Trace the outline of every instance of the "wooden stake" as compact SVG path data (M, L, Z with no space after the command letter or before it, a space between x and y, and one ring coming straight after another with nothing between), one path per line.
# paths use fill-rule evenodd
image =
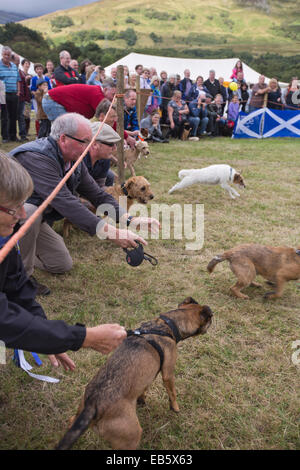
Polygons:
M124 183L125 179L124 162L124 98L120 95L124 95L124 70L122 65L118 65L117 68L117 128L116 130L121 138L117 145L118 170L119 180L120 184Z

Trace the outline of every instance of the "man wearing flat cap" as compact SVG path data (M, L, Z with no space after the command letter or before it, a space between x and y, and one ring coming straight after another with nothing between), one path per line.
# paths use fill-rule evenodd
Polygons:
M110 160L112 156L112 152L116 149L116 145L121 139L119 135L110 125L100 123L101 122L93 122L91 125L93 136L97 135L96 139L84 159L84 161L90 174L100 187L113 185L114 178L114 174L110 169ZM102 124L103 126L99 134L98 131Z
M160 223L155 219L137 217L133 219L120 207L113 197L99 187L89 173L84 162L81 162L66 183L43 213L34 222L20 241L21 256L28 276L32 278L40 295L46 295L50 292L48 288L40 284L32 277L35 267L49 272L58 274L68 271L72 268L72 259L62 237L52 229L52 224L56 221L65 217L72 223L92 236L96 234L102 239L109 239L122 248L136 247L136 239L146 246L147 242L143 238L127 229L117 228L105 220L98 217L83 205L77 194L90 202L95 208L103 204L110 205L115 211L116 223L123 222L126 228L131 223L136 226L143 225L148 227L152 231L157 231ZM54 189L84 151L92 139L91 122L81 115L74 113L68 113L59 117L53 122L50 136L19 146L10 152L26 169L33 180L34 190L24 207L28 218L36 210ZM102 155L104 155L104 147L108 148L107 152L111 151L111 146L116 138L114 131L106 127L101 132L101 140L97 141L96 145L103 145Z

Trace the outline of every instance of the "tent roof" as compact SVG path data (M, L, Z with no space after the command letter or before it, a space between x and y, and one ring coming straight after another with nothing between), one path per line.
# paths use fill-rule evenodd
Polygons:
M232 70L239 58L221 59L201 59L179 58L165 57L142 54L135 53L131 53L105 68L107 75L110 75L110 69L118 65L128 65L130 72L134 71L136 65L141 64L146 67L155 67L158 73L158 74L163 70L170 74L180 74L183 79L185 69L189 69L191 73L191 79L195 80L198 75L202 75L205 81L208 77L211 69L215 70L217 78L222 76L225 81L230 81L230 77L232 74ZM245 79L248 83L257 83L260 74L243 62L244 75ZM280 82L281 85L287 85L287 84ZM267 83L270 79L266 77Z

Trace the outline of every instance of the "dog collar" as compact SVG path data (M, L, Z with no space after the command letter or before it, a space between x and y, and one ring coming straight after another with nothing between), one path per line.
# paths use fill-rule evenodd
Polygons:
M300 249L297 249L296 252L297 255L300 255Z
M164 315L160 315L159 319L160 318L161 319L168 325L172 332L174 336L176 343L177 343L182 339L178 329L174 321L170 318Z
M128 197L128 199L134 199L130 196L129 195L129 194L125 186L125 183L122 183L121 185L121 189L124 194L124 195Z
M234 168L230 167L230 172L229 181L232 182L232 177L233 169Z

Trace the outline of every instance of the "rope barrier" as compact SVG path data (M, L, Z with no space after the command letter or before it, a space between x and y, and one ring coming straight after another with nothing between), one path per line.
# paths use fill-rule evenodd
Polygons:
M25 234L30 227L36 220L40 215L53 200L58 193L62 188L66 182L74 172L81 162L89 150L91 146L95 141L103 126L115 100L115 94L103 121L101 122L98 130L86 148L71 168L62 179L50 194L45 200L38 208L26 221L20 228L7 242L0 250L0 263L2 263L5 258L8 254L19 241Z

